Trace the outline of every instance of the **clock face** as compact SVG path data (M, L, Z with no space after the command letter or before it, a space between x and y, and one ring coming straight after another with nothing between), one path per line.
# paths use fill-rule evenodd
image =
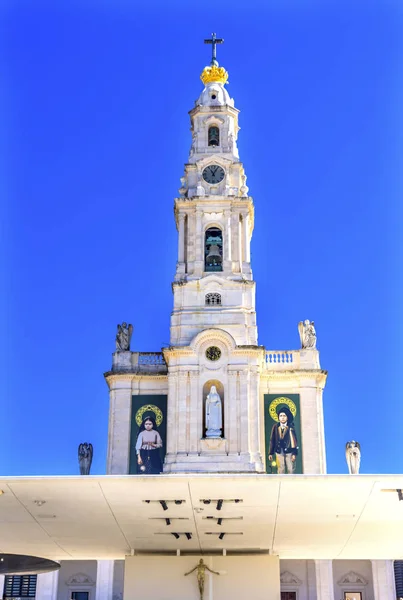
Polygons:
M205 353L208 360L214 361L218 360L221 356L221 351L218 347L214 346L210 346L212 347L207 348L206 353Z
M212 184L218 184L223 180L225 173L224 169L218 165L209 165L204 169L202 174L203 178L207 183Z

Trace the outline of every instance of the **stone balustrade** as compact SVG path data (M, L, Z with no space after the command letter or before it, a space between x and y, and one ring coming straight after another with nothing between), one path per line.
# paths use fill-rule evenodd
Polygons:
M267 350L265 356L265 367L267 371L282 371L301 370L320 369L319 358L319 353L317 349L305 349L303 350Z
M319 358L319 352L315 349L307 350L267 350L265 354L265 360L264 367L265 371L284 371L303 370L320 369ZM167 374L168 370L162 352L129 352L115 352L113 355L113 361L112 372L118 372L151 373Z
M162 352L134 352L129 351L125 352L115 352L113 355L113 361L112 372L131 372L149 374L154 373L167 374L167 367Z

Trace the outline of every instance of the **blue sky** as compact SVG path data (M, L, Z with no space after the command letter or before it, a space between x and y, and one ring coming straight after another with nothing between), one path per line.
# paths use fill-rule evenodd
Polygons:
M228 89L240 111L239 146L256 212L252 249L252 265L257 288L259 343L270 349L299 348L297 321L307 318L315 320L322 367L330 372L324 398L328 472L345 473L344 443L351 438L362 442L362 473L401 472L401 382L402 346L401 214L402 48L402 10L398 2L330 2L286 1L198 3L149 1L146 6L131 1L27 2L16 0L1 3L1 104L3 119L1 141L1 207L2 295L0 303L2 391L2 418L0 422L0 474L78 474L77 445L90 440L95 447L93 474L105 473L109 394L102 374L110 368L117 322L127 320L135 325L132 350L157 351L168 342L177 241L172 209L191 142L188 113L203 87L198 76L211 55L202 40L214 31L226 41L218 50L218 60L230 73Z

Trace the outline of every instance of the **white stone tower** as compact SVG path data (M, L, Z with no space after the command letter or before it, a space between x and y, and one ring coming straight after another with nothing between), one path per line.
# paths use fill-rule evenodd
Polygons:
M315 346L294 351L273 351L258 345L255 305L255 291L250 258L250 245L254 224L253 200L248 194L245 172L237 149L238 112L225 87L228 75L224 68L219 66L215 56L215 45L218 41L213 33L213 60L201 73L204 88L190 113L192 140L189 157L174 206L175 218L178 231L178 257L173 285L174 304L171 318L170 345L159 353L117 351L114 355L112 371L106 374L111 399L109 431L108 473L136 473L134 445L143 408L159 412L152 402L159 397L166 403L166 452L163 468L164 473L195 472L274 472L268 446L269 432L277 418L275 407L286 403L298 418L298 473L322 473L326 471L322 401L322 393L326 380L326 372L320 369L318 352ZM211 428L209 409L212 389L218 395L221 424Z
M169 393L168 400L168 429L175 432L168 441L165 471L264 471L260 434L259 401L259 365L263 357L263 349L258 347L255 306L255 290L250 261L250 244L253 227L254 212L252 199L248 194L244 169L239 157L237 145L238 127L238 111L224 86L229 75L215 60L215 46L213 42L213 61L202 73L201 78L205 86L190 114L191 121L192 143L188 162L181 182L180 197L175 200L175 216L178 229L178 260L173 288L174 306L171 321L170 347L163 350L168 366ZM206 397L212 385L216 385L223 403L224 426L222 438L204 439Z

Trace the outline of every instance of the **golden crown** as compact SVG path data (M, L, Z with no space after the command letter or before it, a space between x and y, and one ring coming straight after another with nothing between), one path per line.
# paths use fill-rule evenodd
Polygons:
M201 73L200 77L204 85L214 82L218 82L224 84L228 81L228 73L223 67L219 67L215 65L210 66L206 66Z

